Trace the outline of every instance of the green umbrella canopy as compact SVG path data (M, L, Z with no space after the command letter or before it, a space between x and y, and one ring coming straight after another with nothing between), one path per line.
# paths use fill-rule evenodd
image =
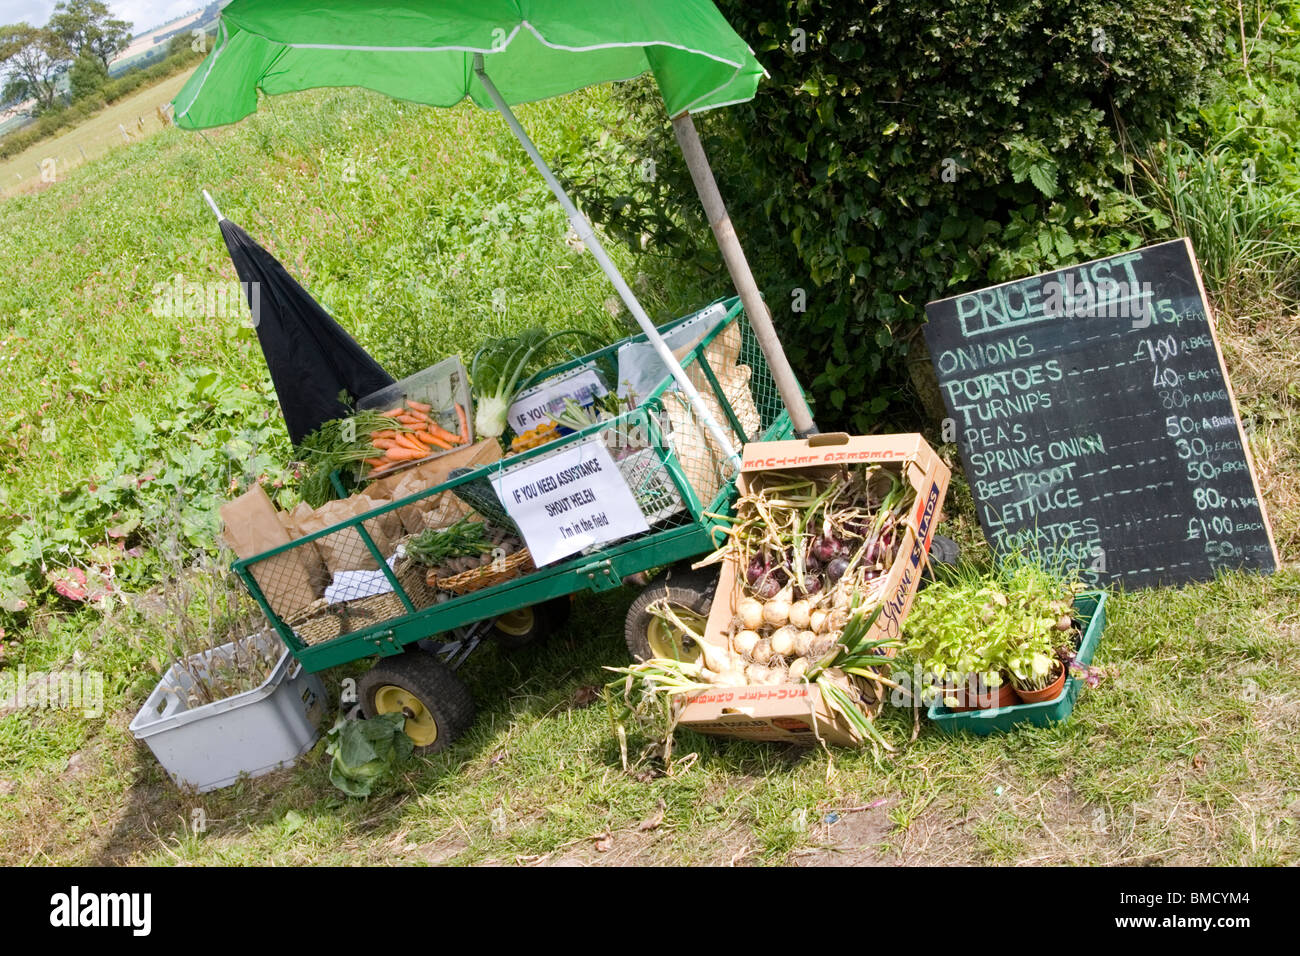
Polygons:
M230 124L257 110L257 90L272 94L329 86L361 86L403 99L436 106L451 106L468 96L484 108L493 105L473 73L473 55L483 54L486 71L509 104L539 100L603 82L629 79L650 70L654 73L670 116L752 99L763 70L746 43L733 30L709 0L341 0L232 0L222 11L216 45L174 100L178 126L194 129Z

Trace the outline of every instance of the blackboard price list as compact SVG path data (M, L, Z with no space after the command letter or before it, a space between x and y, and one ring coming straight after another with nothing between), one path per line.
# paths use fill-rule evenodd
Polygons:
M1134 587L1211 578L1220 568L1274 569L1276 558L1188 245L1180 240L928 304L927 340L986 536L998 552L1027 551L1051 566L1069 565L1094 585L1119 582Z

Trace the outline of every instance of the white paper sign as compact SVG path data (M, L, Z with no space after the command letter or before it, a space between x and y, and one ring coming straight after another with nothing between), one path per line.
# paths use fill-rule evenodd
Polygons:
M592 546L647 531L648 526L634 496L599 436L593 436L558 453L493 477L492 484L505 509L518 526L536 565L540 567Z
M508 409L508 422L516 434L521 434L540 425L554 420L565 408L565 398L571 398L580 405L588 404L592 397L600 398L607 394L607 390L592 366L581 366L562 375L551 378L522 393Z

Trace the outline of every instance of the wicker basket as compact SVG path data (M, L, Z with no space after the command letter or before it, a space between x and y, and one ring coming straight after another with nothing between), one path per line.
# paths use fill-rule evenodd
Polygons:
M423 610L436 602L436 592L429 584L427 578L427 567L408 557L398 561L393 571L403 590L417 610Z
M448 577L435 577L433 571L428 572L430 584L438 589L448 591L455 594L464 594L487 588L536 569L528 549L524 548L507 557L499 566L496 562Z
M391 591L346 602L331 603L323 599L318 600L283 619L307 645L319 644L406 614L406 609L398 595Z

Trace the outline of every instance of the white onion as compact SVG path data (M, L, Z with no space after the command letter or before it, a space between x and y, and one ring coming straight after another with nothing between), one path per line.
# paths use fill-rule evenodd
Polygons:
M801 600L794 603L790 606L788 615L789 621L796 629L805 629L809 627L811 612L811 604L806 600Z
M770 669L764 665L752 663L745 667L745 675L746 679L749 684L761 684L765 682L769 673Z
M811 612L809 628L816 634L820 634L826 631L828 625L829 611L819 609Z
M794 651L797 656L802 657L807 657L810 653L817 640L817 636L812 630L803 630L796 635L794 645Z
M748 684L745 673L741 670L731 670L719 674L715 683L725 686L743 686Z
M775 630L770 639L770 644L773 654L779 656L786 656L792 653L795 647L795 640L798 632L795 627L787 625Z
M790 604L778 598L774 598L762 606L762 618L764 622L775 627L783 626L789 621Z
M746 629L755 630L763 624L763 604L754 598L743 598L737 608L737 613Z
M770 661L773 655L770 641L761 638L755 645L750 654L751 657L756 663L765 665Z
M735 651L742 656L748 656L752 654L755 646L760 639L760 635L753 630L745 629L737 633L732 640L732 644Z
M797 682L801 680L808 667L808 662L803 657L799 657L792 662L788 670L788 679L792 682Z

